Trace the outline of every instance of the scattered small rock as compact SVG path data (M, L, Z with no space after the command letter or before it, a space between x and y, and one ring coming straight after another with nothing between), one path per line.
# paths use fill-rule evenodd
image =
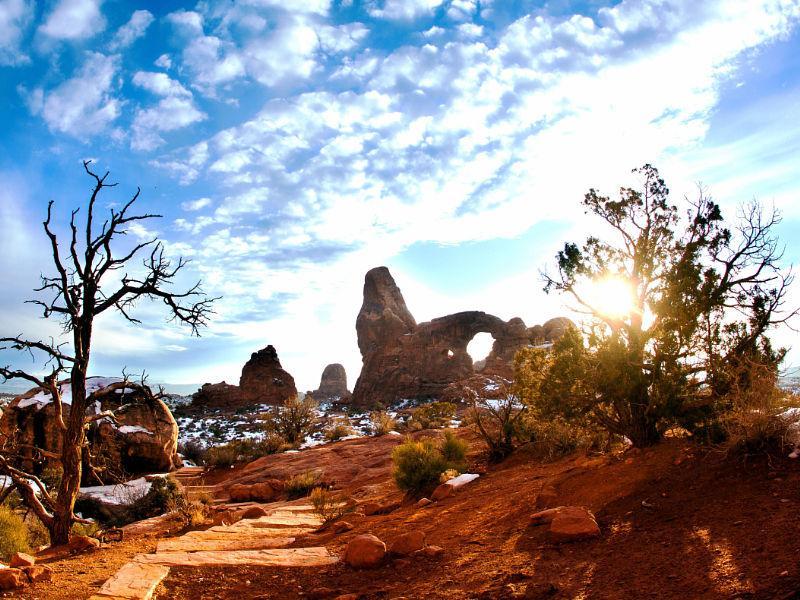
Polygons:
M593 514L584 507L563 506L538 512L531 516L531 525L535 526L549 524L548 537L554 543L572 542L599 536L600 532L599 527Z
M390 554L405 556L421 550L426 546L425 537L425 533L421 531L412 531L401 535L393 541L389 549Z
M344 533L350 531L354 528L354 525L347 521L337 521L333 526L333 533L338 534Z
M438 546L433 545L429 546L426 546L414 554L424 556L430 558L438 558L442 556L444 552L443 548Z
M359 598L358 594L346 594L338 596L333 600L358 600Z
M50 567L39 565L32 565L21 568L31 582L46 581L51 581L52 577L52 571Z
M349 565L356 568L373 568L378 566L382 561L386 554L386 545L379 539L375 536L370 534L364 534L353 538L349 543L346 549L344 557L344 561Z
M421 508L429 505L433 502L430 499L426 498L422 498L414 505L418 508Z
M338 593L338 591L331 588L325 587L322 587L311 590L306 596L311 600L326 600L335 597Z

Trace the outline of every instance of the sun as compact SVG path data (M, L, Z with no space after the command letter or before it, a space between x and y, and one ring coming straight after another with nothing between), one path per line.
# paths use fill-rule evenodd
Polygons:
M615 276L607 276L593 281L589 283L584 294L585 301L594 309L604 316L612 318L622 318L631 314L635 308L635 298L633 286L627 279Z

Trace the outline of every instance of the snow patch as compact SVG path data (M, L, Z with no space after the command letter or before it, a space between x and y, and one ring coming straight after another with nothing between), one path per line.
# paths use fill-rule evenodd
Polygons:
M471 482L478 478L480 474L462 474L458 476L447 481L446 483L454 487L454 488L458 488Z
M151 431L141 426L125 425L118 428L118 431L123 434L144 433L152 436L155 434Z
M107 504L116 505L122 505L137 501L145 496L149 491L152 484L147 478L143 477L120 484L115 484L109 485L84 487L80 488L81 495ZM156 477L165 477L169 474L150 475L149 478Z
M18 404L18 408L26 408L32 406L36 406L36 410L39 410L52 402L52 397L50 393L45 391L41 391L32 397L20 400ZM87 397L93 393L106 387L111 384L124 381L120 378L96 377L90 377L86 379L86 393ZM72 394L69 382L60 383L59 389L61 398L63 404L71 405L72 399ZM117 393L122 393L123 390L117 390Z

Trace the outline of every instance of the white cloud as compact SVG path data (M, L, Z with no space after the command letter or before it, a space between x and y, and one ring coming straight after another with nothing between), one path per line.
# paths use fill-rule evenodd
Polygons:
M106 21L100 9L103 0L59 0L55 7L40 27L38 32L54 40L78 40L92 37L105 29Z
M89 52L77 74L51 90L35 89L24 95L29 108L33 114L40 114L51 130L66 133L80 139L85 139L102 131L119 116L123 102L114 96L117 85L115 81L118 69L118 57Z
M443 4L444 0L384 0L382 3L373 1L373 5L369 10L370 15L377 18L406 21L414 20L423 16L429 16L433 14L433 11Z
M146 109L137 110L132 127L131 149L145 151L152 150L166 143L159 133L176 130L206 119L206 115L196 107L192 99L174 96L169 96L160 100L157 105Z
M137 71L132 80L134 84L155 94L161 96L191 96L191 93L177 81L163 73L153 72Z
M154 20L153 14L146 10L136 10L132 15L129 21L117 31L109 46L112 51L116 51L127 48L133 44L138 39L144 35L147 29Z
M196 200L190 201L186 201L181 204L181 208L186 211L197 211L211 205L212 201L209 197L204 197Z
M154 63L155 66L166 69L170 69L172 66L172 60L168 54L161 54L158 58Z
M247 45L243 52L248 72L257 82L267 86L273 86L292 79L308 79L317 67L315 56L319 42L316 30L302 18L292 18L284 21L267 35L258 37Z
M21 45L24 34L33 17L34 9L33 3L26 0L0 0L0 66L15 66L29 62L29 57L21 50Z

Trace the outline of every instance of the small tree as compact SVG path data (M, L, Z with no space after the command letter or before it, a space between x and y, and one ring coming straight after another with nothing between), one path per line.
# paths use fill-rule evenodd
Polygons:
M307 396L301 400L296 396L286 400L282 406L275 406L265 419L265 428L267 432L279 435L289 444L294 446L300 444L305 437L310 434L317 420L317 404L311 396Z
M132 224L161 216L153 214L133 215L129 211L139 197L140 189L118 211L113 209L99 228L95 222L96 204L101 191L117 184L106 183L108 172L100 177L90 169L91 161L84 161L84 170L94 183L82 225L77 222L79 209L73 209L69 225L71 234L67 250L62 247L52 227L53 200L49 202L43 227L49 241L55 274L41 277L41 286L35 291L50 294L49 299L29 301L42 308L44 318L58 318L69 341L62 343L26 340L21 336L0 338L1 350L9 349L43 354L51 371L42 377L9 367L0 368L0 375L5 379L22 379L40 387L50 395L56 408L55 419L62 443L59 459L63 473L56 495L52 496L38 478L17 468L8 457L0 454L0 474L10 477L25 503L48 529L53 545L68 543L72 522L81 521L74 514L74 504L80 488L82 461L89 458L86 440L86 407L97 399L86 394L86 378L90 363L92 338L95 319L106 312L116 311L133 324L141 323L129 312L140 299L161 300L165 305L172 319L187 326L195 336L206 323L214 300L203 295L199 282L184 292L171 291L170 286L187 262L181 258L175 265L164 256L163 245L156 239L136 244L121 253L116 251L118 237L125 235ZM59 377L68 370L71 405L68 414L64 414ZM141 275L129 275L134 259L147 250ZM125 390L132 385L127 380L114 386ZM126 273L119 278L111 276L120 271Z
M515 385L500 377L479 378L478 385L465 384L462 389L465 398L472 404L466 416L476 427L489 452L489 458L494 461L502 460L513 452L521 421L528 408L521 400ZM498 398L490 399L483 396L488 385L495 390L494 395Z
M621 188L619 200L613 200L591 189L582 201L587 211L601 218L615 238L610 243L592 236L581 246L568 242L557 256L558 274L554 277L545 274L545 290L568 293L588 320L584 333L570 331L556 343L540 407L567 416L592 419L613 433L626 436L637 446L652 445L700 395L720 396L732 385L725 377L729 365L747 355L767 353L767 359L776 369L783 352L773 352L763 336L771 328L792 318L797 312L784 310L787 290L792 281L791 273L781 269L782 250L773 232L781 217L774 211L767 215L756 202L744 207L734 228L725 227L720 207L701 191L697 199L688 203L685 219L668 200L669 190L654 167L647 165L634 171L643 178L643 189ZM630 291L631 307L622 312L604 310L588 293L604 281L618 281Z

